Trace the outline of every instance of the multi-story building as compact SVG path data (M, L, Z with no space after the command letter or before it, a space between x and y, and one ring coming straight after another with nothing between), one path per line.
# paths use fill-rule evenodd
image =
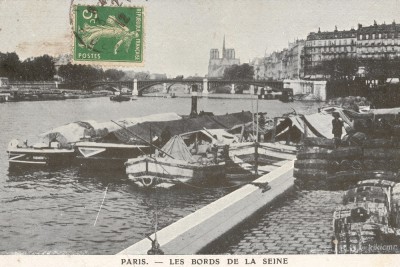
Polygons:
M255 66L253 63L255 70L259 69L258 77L261 79L270 79L274 80L293 79L298 79L304 76L302 59L303 57L305 40L298 40L292 43L289 43L288 47L281 51L277 51L272 53L268 56L264 57L264 68L260 66Z
M371 58L385 58L392 59L400 57L400 24L396 24L394 20L391 24L385 24L378 25L375 20L373 25L364 27L360 24L358 25L357 40L357 56L362 59Z
M292 43L289 43L289 47L286 56L286 72L285 79L299 79L303 77L304 76L304 72L303 63L302 61L304 57L304 49L305 41L303 40L298 40Z
M357 30L353 29L346 31L338 31L336 27L334 31L328 32L312 32L308 35L305 48L304 62L305 78L330 78L326 74L324 63L336 59L347 58L354 59L353 62L358 68L363 67L365 59L380 59L384 58L391 59L400 58L400 24L393 23L389 24L384 23L379 25L374 20L374 25L364 27L359 23ZM339 73L341 70L334 70Z
M259 69L259 73L255 73L255 78L279 80L288 79L329 79L332 73L336 75L348 75L356 70L365 69L364 64L368 59L378 59L382 58L393 59L400 59L400 24L393 23L389 24L384 23L379 25L374 21L374 25L363 27L360 23L357 29L339 31L336 26L334 31L312 32L308 34L306 41L300 40L289 44L289 47L282 50L274 52L268 56L264 57L264 67L261 66L260 59L253 60L252 64L256 70Z
M282 80L285 78L285 74L283 73L287 70L284 68L284 61L286 56L287 50L287 49L282 50L284 51L276 51L272 53L267 57L265 59L265 78L267 79L278 80Z
M217 49L211 49L210 52L210 56L208 70L208 77L213 78L219 78L223 77L225 69L230 66L234 65L238 65L240 64L240 60L235 57L235 50L232 48L226 49L225 46L225 38L224 36L223 43L222 54L222 58L219 57L219 50Z
M259 57L261 58L254 58L250 63L251 66L253 66L254 72L254 77L252 77L256 80L264 80L266 72L265 59L264 57Z
M304 50L304 64L305 78L308 78L312 76L317 77L323 75L323 62L329 61L338 58L356 58L356 51L357 33L355 29L340 31L339 32L335 26L335 30L331 32L321 32L320 30L317 32L311 32L307 37Z

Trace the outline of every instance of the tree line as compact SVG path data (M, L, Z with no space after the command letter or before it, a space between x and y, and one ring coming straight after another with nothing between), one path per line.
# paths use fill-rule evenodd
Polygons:
M56 59L48 55L44 55L42 56L29 58L21 61L19 57L15 52L9 53L0 53L0 77L7 77L11 81L52 81L58 79L57 75L66 83L84 83L94 81L104 81L108 80L115 81L122 79L125 75L123 71L112 69L102 70L104 69L87 65L73 64L69 63L65 65L60 66L57 73L55 63Z
M319 65L306 69L306 74L320 74L329 80L352 80L354 76L360 75L358 72L360 67L362 67L364 72L362 75L368 80L377 80L383 83L388 79L393 78L400 78L400 58L390 59L386 57L382 58L364 58L360 59L352 58L340 58L324 61Z

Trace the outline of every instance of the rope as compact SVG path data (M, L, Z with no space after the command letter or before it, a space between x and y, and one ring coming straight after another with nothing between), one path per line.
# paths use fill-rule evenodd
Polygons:
M109 184L107 184L106 189L104 193L104 196L101 204L97 215L93 226L95 226L99 216L101 210L105 199Z

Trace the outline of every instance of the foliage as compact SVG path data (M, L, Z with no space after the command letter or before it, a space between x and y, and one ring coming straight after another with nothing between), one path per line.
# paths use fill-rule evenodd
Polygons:
M21 65L21 63L17 54L15 53L0 53L0 76L3 77L7 77L11 80L17 80L19 77Z
M118 81L122 79L125 75L126 74L122 71L113 69L109 69L104 72L105 79L114 81Z
M56 72L53 60L53 58L47 55L44 55L39 57L34 58L30 58L21 63L21 70L20 79L27 81L45 81L52 80Z
M382 84L389 78L400 78L400 58L393 59L389 59L387 56L382 58L370 58L366 59L344 58L338 58L330 60L324 61L318 66L316 66L311 68L306 71L310 74L322 74L326 78L333 80L351 80L355 77L359 67L364 67L366 72L366 76L367 80L379 80Z
M369 80L377 80L383 83L389 78L400 78L400 59L379 58L381 59L366 59L359 63L364 66L366 71L366 78Z
M48 55L44 55L42 56L29 58L21 62L17 54L15 52L11 53L0 53L0 77L7 77L12 81L48 81L53 80L55 75L57 74L54 62L56 62L54 58ZM58 75L64 79L68 83L76 83L82 88L84 84L93 81L104 81L102 80L119 81L126 75L123 71L112 69L108 69L104 72L103 69L85 65L78 65L68 63L70 64L59 66Z
M254 75L254 70L253 66L248 65L250 64L244 63L246 64L236 65L236 64L229 67L225 69L223 77L226 79L231 80L252 80Z

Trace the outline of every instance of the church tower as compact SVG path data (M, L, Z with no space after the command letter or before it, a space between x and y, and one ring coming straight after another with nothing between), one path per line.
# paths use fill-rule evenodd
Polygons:
M224 72L227 67L234 65L238 65L240 64L240 60L235 58L235 50L232 48L226 48L225 38L224 34L223 41L222 52L222 56L220 59L219 54L219 50L214 48L210 50L210 56L208 68L208 77L213 78L219 78L223 77Z

